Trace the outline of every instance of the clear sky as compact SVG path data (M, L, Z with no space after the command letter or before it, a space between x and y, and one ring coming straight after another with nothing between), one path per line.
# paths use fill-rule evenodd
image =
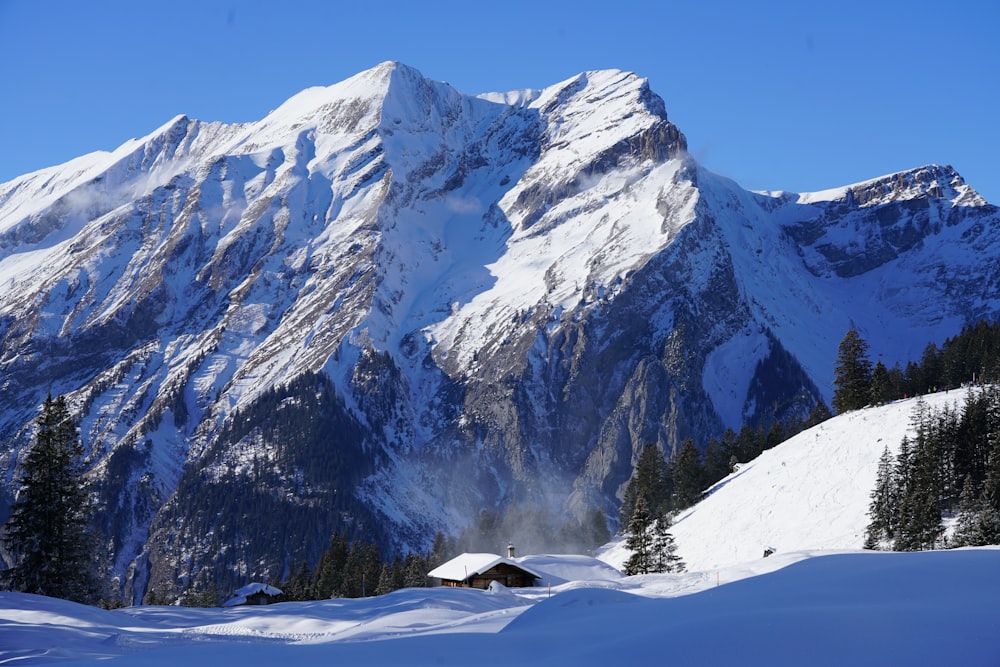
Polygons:
M544 87L590 69L618 68L646 77L702 164L752 189L811 191L838 186L929 163L951 164L990 201L1000 205L1000 36L1000 3L995 0L823 1L604 0L475 2L435 0L282 0L272 2L197 0L0 0L0 182L96 150L111 150L130 138L146 135L180 112L204 121L255 121L304 87L333 84L388 59L401 61L468 94Z

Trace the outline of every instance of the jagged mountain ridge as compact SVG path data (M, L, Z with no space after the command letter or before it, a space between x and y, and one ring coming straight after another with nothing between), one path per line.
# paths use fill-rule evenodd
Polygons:
M311 558L333 527L394 540L397 547L418 546L438 529L463 524L473 511L523 497L551 499L558 510L610 509L639 449L651 441L671 451L682 438L715 436L725 427L803 412L828 391L836 342L853 322L884 361L905 360L968 321L998 312L998 215L951 168L930 166L821 194L751 193L699 166L686 154L685 140L643 78L617 71L589 72L541 91L468 97L399 63L385 63L332 87L307 89L255 124L204 123L179 116L147 137L0 185L0 345L3 457L7 494L33 410L48 389L67 394L80 412L117 576L130 596L185 579L208 565L277 576L294 559ZM224 521L218 505L252 487L259 498ZM283 535L266 519L301 511L301 525ZM340 454L333 474L308 464L325 447ZM321 412L320 425L293 435L282 411L305 423Z

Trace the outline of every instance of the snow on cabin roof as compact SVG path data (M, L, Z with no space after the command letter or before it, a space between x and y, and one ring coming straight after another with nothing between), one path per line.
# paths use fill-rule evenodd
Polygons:
M273 586L258 582L254 582L246 585L234 592L233 596L223 604L227 607L241 605L247 603L247 598L258 593L262 593L270 597L281 595L283 591Z
M234 595L250 596L256 593L261 592L269 596L281 595L284 592L273 586L258 582L247 584L247 585L237 590Z
M516 561L491 553L463 553L441 565L428 573L428 576L447 580L462 581L471 576L484 572L501 563L505 563L518 568L538 578L543 576Z

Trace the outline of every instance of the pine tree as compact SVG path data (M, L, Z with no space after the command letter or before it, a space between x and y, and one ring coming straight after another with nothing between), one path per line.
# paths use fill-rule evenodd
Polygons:
M382 566L377 585L375 589L374 594L378 596L385 595L395 590L393 579L394 579L391 565L385 562Z
M624 565L625 575L646 574L652 571L652 540L650 534L650 529L652 522L645 500L640 498L636 503L628 528L628 535L625 546L633 552Z
M824 422L833 416L828 406L821 399L814 407L803 424L803 430L810 428Z
M644 500L648 512L658 514L667 510L670 499L669 486L666 474L666 464L658 445L648 444L643 448L624 493L619 513L620 525L629 525L635 507L639 499Z
M872 549L879 549L883 544L893 541L895 525L895 518L897 511L896 491L894 481L892 457L887 447L885 447L879 461L875 487L872 492L869 510L869 516L871 520L866 531L865 548Z
M975 493L973 481L970 476L966 476L960 499L959 510L956 517L955 527L951 543L951 547L982 546L978 533L980 512L981 508Z
M717 439L713 438L709 442L705 450L703 460L705 475L705 486L707 487L724 478L731 472L728 458L722 445Z
M673 509L683 509L689 507L698 501L705 487L704 480L705 476L700 455L692 439L686 439L677 455L673 458L670 465L673 482L673 497L671 505Z
M88 603L95 602L99 590L95 565L96 540L90 528L91 506L84 484L82 461L83 451L75 423L62 396L53 399L50 394L43 404L34 443L23 462L20 488L5 527L4 540L15 564L6 573L7 585L14 590Z
M901 445L901 455L897 460L897 467L900 471L899 494L899 514L897 528L895 532L893 549L897 551L914 551L934 548L942 532L940 501L940 467L938 440L933 430L932 419L924 401L918 399L914 412L913 422L916 430L912 450L907 450Z
M410 588L427 586L427 572L432 569L426 559L416 554L408 554L404 561L404 567L403 586Z
M454 538L445 536L443 532L438 531L435 536L431 551L428 555L427 560L427 568L433 569L446 562L457 553L457 548Z
M607 543L611 539L611 535L605 515L599 508L593 507L588 513L583 526L587 542L593 547L598 547Z
M685 564L677 553L677 547L673 537L669 530L671 526L669 515L663 515L653 525L651 547L652 555L651 559L653 572L668 573L678 573L686 571Z
M289 578L278 587L284 592L283 599L287 601L303 601L313 599L311 580L311 574L306 562L302 561L297 569L290 573Z
M833 406L838 414L865 407L871 401L872 387L872 367L867 355L868 345L857 330L853 328L847 332L839 345L835 368Z
M984 544L1000 544L1000 447L995 441L987 465L987 475L979 499L979 506L980 512L979 523L980 541Z
M975 535L977 540L974 544L970 543L969 546L1000 545L1000 513L981 498L979 502L979 511L976 517L976 526Z
M893 391L891 378L888 370L880 359L876 364L872 372L871 381L871 402L875 405L883 405L889 402L893 399Z
M349 546L346 538L335 532L327 549L321 557L314 574L311 598L320 600L344 596L343 587L344 569L348 558Z

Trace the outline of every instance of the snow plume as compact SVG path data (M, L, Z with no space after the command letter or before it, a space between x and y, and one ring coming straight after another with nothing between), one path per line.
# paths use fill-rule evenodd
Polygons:
M482 507L472 513L471 521L460 535L460 548L465 551L482 551L503 554L508 544L516 546L518 554L561 553L590 553L608 538L608 519L595 508L581 516L568 509L568 499L573 480L554 471L537 473L536 479L545 481L528 484L510 482L507 494L490 507Z
M445 200L445 208L452 213L461 214L475 214L480 213L485 209L482 203L477 197L448 196Z
M503 464L484 462L483 450L456 444L443 458L428 452L418 458L418 462L398 460L367 480L360 491L361 499L397 525L394 549L401 552L426 550L438 530L458 540L460 551L504 553L508 544L516 545L519 553L571 553L591 550L607 539L607 535L593 529L594 522L591 516L579 517L567 510L566 501L571 482L556 473L538 475L546 480L544 489L530 488L514 479Z

